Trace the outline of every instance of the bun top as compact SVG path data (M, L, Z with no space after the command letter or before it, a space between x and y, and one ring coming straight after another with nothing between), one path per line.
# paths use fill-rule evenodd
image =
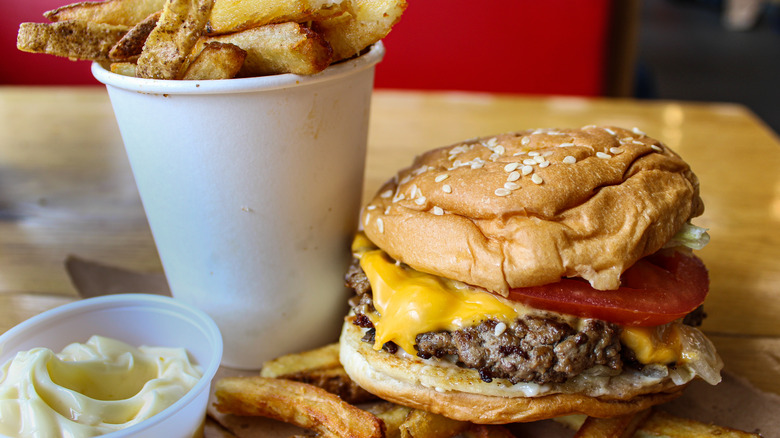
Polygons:
M416 269L481 287L507 296L508 289L553 283L564 277L582 277L598 290L619 288L621 273L639 259L661 249L687 221L703 212L698 180L684 161L667 147L636 129L588 126L581 129L532 130L473 139L424 153L384 185L362 212L361 222L368 237L394 258Z

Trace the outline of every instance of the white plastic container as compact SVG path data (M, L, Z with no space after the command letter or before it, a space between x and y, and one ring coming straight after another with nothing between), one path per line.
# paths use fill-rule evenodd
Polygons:
M361 197L374 67L385 55L381 41L359 58L330 66L318 75L302 76L287 74L263 77L205 81L163 81L120 76L93 64L92 74L106 85L141 198L173 296L207 312L219 325L225 341L224 366L257 370L264 361L286 353L312 348L337 339L348 296L343 279L349 260L349 244L357 224Z
M155 295L133 294L122 294L87 299L61 306L28 319L0 336L0 365L11 359L17 352L29 350L36 347L46 347L58 352L73 342L86 342L93 334L114 338L134 346L184 347L203 371L203 376L187 394L165 410L142 422L122 430L100 436L108 438L145 437L186 438L201 436L211 382L219 366L222 353L222 339L216 324L204 313L174 299Z

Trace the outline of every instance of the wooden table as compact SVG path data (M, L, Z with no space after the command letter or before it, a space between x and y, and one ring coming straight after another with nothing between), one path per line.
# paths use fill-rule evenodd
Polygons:
M780 139L748 110L739 105L566 98L506 97L482 94L430 93L377 91L373 102L365 189L367 197L398 168L407 165L418 151L480 135L538 127L578 127L590 124L610 124L641 129L679 152L690 163L700 179L706 212L694 222L711 230L712 242L699 253L711 271L711 291L705 306L709 315L703 327L717 345L728 369L749 379L760 388L780 394ZM138 196L106 92L103 88L34 88L0 87L0 332L44 310L77 299L62 262L69 254L139 271L162 271Z

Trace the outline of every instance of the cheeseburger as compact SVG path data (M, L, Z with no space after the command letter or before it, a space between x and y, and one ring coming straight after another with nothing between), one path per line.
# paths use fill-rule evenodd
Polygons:
M704 211L697 179L686 162L667 147L638 130L591 126L582 128L527 131L474 139L426 152L386 183L361 212L362 228L353 243L354 262L347 273L347 285L356 291L341 335L341 360L349 376L365 389L389 401L476 423L504 423L530 421L577 413L603 418L631 413L674 398L695 377L716 385L722 364L710 341L696 328L703 317L701 307L708 290L708 274L702 262L693 253L709 240L705 231L689 222Z

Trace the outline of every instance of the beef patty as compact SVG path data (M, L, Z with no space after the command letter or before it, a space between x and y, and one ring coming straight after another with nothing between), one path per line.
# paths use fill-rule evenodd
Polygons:
M596 365L605 366L617 373L622 369L623 363L621 356L620 329L617 325L598 320L588 320L579 328L573 327L563 320L554 316L529 315L518 318L508 324L494 320L486 320L477 325L454 331L439 331L418 334L416 338L417 355L423 359L448 357L461 366L478 370L482 380L489 382L496 378L506 379L511 382L560 383ZM349 301L356 316L354 323L369 329L363 341L374 343L374 328L367 315L374 312L370 285L358 262L354 261L346 274L346 284L358 294ZM394 352L397 347L389 342L384 348Z

